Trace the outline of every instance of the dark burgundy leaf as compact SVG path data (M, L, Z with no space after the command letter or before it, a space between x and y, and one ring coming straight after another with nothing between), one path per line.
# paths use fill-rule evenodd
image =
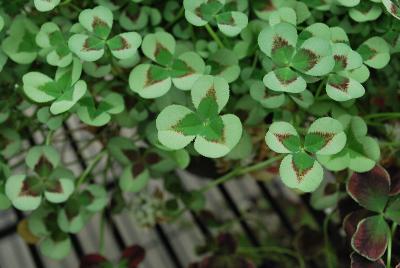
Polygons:
M351 268L385 268L385 266L382 260L383 259L379 259L378 261L371 261L365 258L354 252L351 255Z
M126 259L128 262L128 268L135 268L144 260L145 256L145 249L138 245L134 245L125 249L122 254L121 259Z
M370 217L366 218L360 221L354 234L352 240L352 246L355 251L364 257L370 260L375 261L379 259L385 253L387 246L388 239L387 236L389 232L389 228L384 218L380 215Z
M367 210L362 209L350 213L347 215L346 216L343 221L343 228L345 231L348 237L351 238L354 234L357 228L358 223L364 218L366 218L368 215L369 214Z
M375 166L371 171L363 173L354 173L350 178L347 185L347 190L351 197L361 205L369 210L377 212L382 212L385 207L389 197L390 187L390 177L386 170L379 166Z
M104 256L97 254L90 254L83 257L80 262L80 268L101 268L103 264L107 262L107 260Z

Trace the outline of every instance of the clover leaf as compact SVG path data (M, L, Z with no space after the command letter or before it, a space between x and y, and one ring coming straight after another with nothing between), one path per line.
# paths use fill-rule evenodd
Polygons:
M37 146L30 149L26 157L26 163L35 173L31 175L20 174L9 177L5 185L5 192L15 207L21 210L33 210L39 207L42 201L43 195L50 203L60 203L65 202L74 190L73 176L69 173L56 168L61 158L52 146Z
M41 12L45 12L49 11L53 9L58 5L59 5L60 1L61 0L34 0L34 4L37 10L38 10Z
M121 95L117 93L111 92L104 95L105 96L100 96L96 99L91 96L87 94L79 101L79 105L77 110L77 114L81 121L89 125L94 126L102 126L107 124L111 119L111 115L120 114L125 108L124 101Z
M104 55L106 46L108 48L113 56L119 59L126 59L132 57L136 52L140 45L142 40L140 35L135 32L128 32L119 34L109 39L113 23L113 14L109 9L103 6L98 6L92 9L86 9L81 12L79 16L79 22L89 33L89 35L80 33L72 35L68 42L69 48L80 58L85 61L95 61L99 59Z
M397 19L400 19L400 4L395 0L382 0L382 2L386 9L391 15Z
M37 34L38 30L37 26L29 19L23 15L19 15L13 20L8 33L10 34L2 41L2 49L7 56L12 60L17 63L22 64L28 64L33 62L36 58L38 54L38 48L35 42L35 35Z
M339 121L328 117L324 117L316 120L310 126L303 142L294 127L290 124L286 122L274 122L270 127L265 137L265 141L270 149L278 153L288 154L282 161L280 167L280 174L283 181L289 188L296 188L305 192L310 192L315 190L320 184L323 178L323 171L322 166L311 155L331 155L339 152L345 146L346 140L346 136Z
M30 214L28 218L28 228L31 233L40 239L39 248L42 254L52 259L59 260L64 258L70 253L71 247L71 241L68 235L60 229L57 223L56 219L57 215L53 208L46 206L42 206Z
M129 79L130 88L144 98L157 98L167 93L173 85L182 90L190 90L198 78L202 75L205 70L205 64L201 57L196 53L191 51L183 53L175 58L175 50L176 42L171 34L163 32L159 32L146 35L143 41L142 49L144 54L156 64L141 64L135 67L130 74Z
M69 65L72 61L72 54L69 49L64 35L61 31L57 24L51 22L47 22L42 25L39 32L36 36L36 42L38 46L46 50L46 59L49 64L55 66L61 67L65 67Z
M194 147L197 152L205 156L214 158L221 157L229 153L240 140L242 132L242 127L239 118L232 114L220 116L219 113L226 104L229 97L229 91L227 82L223 78L208 76L203 76L194 85L192 91L192 100L197 111L194 112L184 106L178 105L171 105L165 108L159 115L156 121L158 132L158 137L161 143L167 147L174 150L182 149L193 140L195 140Z
M211 22L215 22L222 33L228 36L232 37L237 35L246 27L248 23L248 19L247 15L243 13L238 11L226 10L225 6L226 0L184 0L183 4L185 11L185 16L188 22L196 26L204 26Z
M352 99L358 98L364 95L365 91L364 87L355 79L353 79L349 73L353 70L360 68L362 65L362 59L360 55L356 52L351 49L348 45L342 43L338 43L333 46L333 51L335 62L335 67L332 74L328 78L326 86L326 91L329 97L337 101L346 101Z
M330 170L337 171L347 168L357 172L365 172L372 169L380 158L380 151L378 142L371 137L367 136L367 126L363 119L356 116L344 115L337 118L342 124L345 130L347 137L347 142L342 151L334 155L324 156L318 156L318 160L327 168Z
M4 157L5 158L10 158L15 155L19 151L22 146L22 141L21 137L18 132L13 129L5 127L0 127L0 155Z
M260 19L264 20L269 21L271 25L276 24L280 22L287 22L295 25L299 24L303 22L310 17L311 14L306 3L301 2L292 0L275 0L267 2L260 0L255 0L253 7L255 13Z
M310 36L324 39L330 43L332 48L332 52L335 64L333 69L327 78L326 89L327 95L334 100L343 102L363 96L365 92L365 88L360 84L366 80L364 72L363 63L361 55L357 52L351 49L348 42L348 37L344 30L339 27L330 27L321 23L316 23L309 26L302 31L299 36L300 42L304 42L311 37ZM367 69L367 79L369 75L369 73Z
M354 7L349 10L349 16L354 20L358 22L374 21L375 20L382 14L382 9L380 5L371 1L361 1L358 5Z
M54 79L52 79L46 75L39 72L30 72L24 75L22 79L23 81L23 89L25 94L32 100L38 103L51 103L50 108L50 112L55 115L67 112L84 96L87 90L87 86L85 81L79 80L81 69L80 62L77 67L73 66L58 70Z
M386 41L380 37L376 36L370 38L361 44L357 50L358 53L362 56L364 63L370 67L377 69L381 69L389 63L390 59L390 48Z
M264 84L272 90L280 92L297 93L303 92L306 88L307 84L303 76L322 76L327 74L333 70L335 63L333 58L331 44L322 38L314 37L309 38L299 45L297 44L298 38L297 30L293 25L286 23L280 23L273 26L266 27L260 34L258 38L258 43L262 51L270 58L275 65L275 69L266 74L263 80Z
M354 173L347 182L347 191L352 198L361 206L370 211L375 212L372 216L357 217L355 213L349 214L345 223L352 225L356 225L355 231L349 234L352 236L352 247L357 253L371 261L379 260L385 252L388 244L388 236L390 235L388 221L394 221L398 224L400 220L399 208L400 204L398 197L400 192L399 187L399 176L392 178L385 169L379 166L375 166L372 170L362 173Z
M275 92L265 87L265 85L260 81L255 81L250 88L250 96L264 107L268 109L275 109L285 104L287 99L286 96L290 97L290 98L300 106L304 108L310 107L314 102L314 96L309 90L305 90L301 93L295 94L283 93Z

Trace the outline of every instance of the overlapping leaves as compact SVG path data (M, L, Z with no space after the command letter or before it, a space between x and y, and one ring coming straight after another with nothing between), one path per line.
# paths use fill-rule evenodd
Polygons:
M371 261L377 261L385 253L390 233L390 229L387 222L392 221L400 223L399 204L399 191L400 193L399 181L400 177L398 176L391 178L385 169L379 166L375 166L372 170L364 173L354 173L350 178L347 184L347 191L352 198L361 206L369 211L374 212L374 215L366 217L361 211L357 211L347 216L345 223L348 233L352 238L352 247L357 253Z
M215 22L221 32L228 36L235 36L239 34L248 24L248 20L247 15L241 12L237 11L228 10L225 5L227 1L223 0L184 0L185 16L188 22L196 26L203 26L211 22Z
M367 136L367 126L363 119L356 116L344 115L338 118L338 119L344 127L347 138L346 146L341 151L336 154L328 156L318 156L318 160L327 168L334 171L338 171L347 168L357 172L365 172L372 169L380 158L380 151L378 142L374 138Z
M265 141L270 149L278 153L288 154L282 161L280 165L280 175L283 181L288 187L298 189L305 192L310 192L315 190L321 183L324 174L322 166L316 161L313 155L332 155L337 153L342 150L346 143L346 135L340 122L334 119L328 117L324 117L318 119L311 124L303 141L295 128L290 124L286 122L274 122L270 127L265 137Z
M149 34L143 39L142 52L156 64L140 64L133 69L129 77L129 82L130 88L144 98L157 98L167 93L170 89L172 85L182 90L190 90L193 85L205 70L205 64L202 58L196 53L191 51L183 53L176 58L175 53L176 41L171 34L164 32L158 32L153 34Z
M262 31L258 37L258 41L260 48L267 56L271 58L275 66L274 70L265 75L263 81L266 86L272 90L279 92L298 93L302 92L306 89L307 83L304 76L323 76L331 72L335 66L335 62L333 57L331 44L326 40L316 37L312 37L305 40L300 44L298 44L298 36L296 28L292 24L286 23L280 23L273 26L269 26Z
M113 21L113 14L109 9L103 6L98 6L92 9L87 9L82 11L79 16L79 22L89 34L83 33L79 33L75 34L69 39L68 44L69 48L80 58L85 61L95 61L100 59L104 55L106 47L110 50L111 54L118 59L127 59L133 57L140 45L142 40L140 35L135 32L128 32L119 34L111 38L109 38L112 29Z

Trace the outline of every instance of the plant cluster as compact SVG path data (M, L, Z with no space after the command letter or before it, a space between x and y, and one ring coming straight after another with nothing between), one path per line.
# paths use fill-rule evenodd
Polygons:
M15 0L0 2L0 210L13 208L29 212L21 225L21 235L27 242L39 245L42 254L55 259L65 258L71 250L70 235L80 232L93 215L107 212L131 214L139 225L149 228L159 223L175 222L187 209L201 215L215 238L208 241L201 253L212 254L189 267L254 267L268 261L278 263L278 267L305 266L310 263L319 267L340 267L351 263L352 267L389 267L400 262L400 256L392 254L400 245L396 230L400 220L400 95L399 91L400 67L400 0L163 0ZM303 211L293 243L279 241L270 246L270 235L262 243L266 247L252 248L239 239L206 208L205 192L229 180L250 174L253 178L269 181L278 175L285 186L298 196L307 197L307 206L323 215L323 221L305 219L310 215ZM65 159L65 147L79 130L88 133L90 138L75 148L78 154L97 142L102 149L87 160L89 164L80 171ZM187 190L182 180L182 169L196 174L196 163L204 163L205 176L215 178L201 189ZM124 251L117 267L137 267L144 258L144 249L135 245ZM308 256L303 247L309 232L324 233L323 250ZM110 267L114 264L101 253L84 257L82 267ZM282 260L274 260L269 253L286 255ZM342 228L347 232L347 242L340 234ZM284 205L288 212L294 204ZM98 250L104 251L104 240Z

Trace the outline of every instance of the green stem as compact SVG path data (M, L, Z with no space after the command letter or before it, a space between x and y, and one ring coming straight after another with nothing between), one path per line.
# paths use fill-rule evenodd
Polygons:
M63 2L58 5L61 6L69 4L72 0L67 0L63 1Z
M243 254L250 253L260 253L258 252L265 253L272 253L270 252L286 255L292 256L298 260L299 266L301 268L305 268L305 264L303 259L302 259L300 255L293 251L285 248L276 247L272 246L267 246L269 247L250 248L252 247L240 247L238 248L238 252Z
M391 268L392 250L392 237L396 231L397 225L394 221L393 223L390 232L389 236L388 237L387 256L386 268Z
M400 118L400 113L398 112L393 112L389 113L379 113L371 114L364 116L364 119L371 119L384 118L388 119L386 118Z
M199 190L204 193L218 185L222 184L226 182L235 177L249 173L255 171L265 168L270 165L282 159L284 157L281 155L274 157L253 165L236 169L228 173L227 174L212 181L202 188Z
M326 259L326 263L328 268L332 268L336 267L332 261L331 258L330 252L332 249L332 247L329 240L328 228L330 219L331 219L335 212L336 211L332 211L325 219L323 223L323 227L324 243L324 251Z
M320 97L324 84L325 86L326 80L325 78L324 80L322 80L318 87L316 92L315 99L319 98L319 95Z
M216 33L215 32L210 26L209 24L206 24L205 27L208 32L210 35L214 40L220 47L221 48L225 48L224 44L223 43Z
M52 136L54 132L53 130L50 130L46 138L45 145L49 145L51 144Z
M76 187L77 188L82 184L83 184L88 175L91 173L101 159L106 155L107 151L103 151L99 153L98 153L96 157L85 170L82 174L77 182Z

